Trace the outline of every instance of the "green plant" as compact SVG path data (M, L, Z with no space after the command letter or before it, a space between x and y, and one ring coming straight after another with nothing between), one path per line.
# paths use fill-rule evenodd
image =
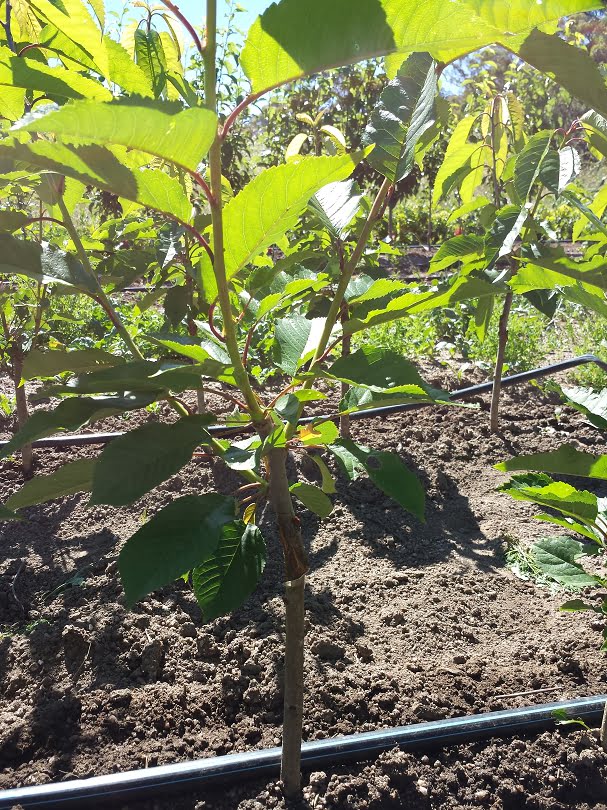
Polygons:
M607 92L594 65L584 63L579 72L562 69L562 62L578 58L577 51L530 27L553 28L560 13L587 7L582 0L540 5L523 0L510 4L505 18L494 4L434 1L433 9L403 0L282 2L270 7L251 27L240 59L252 91L224 118L217 92L217 0L208 0L204 42L171 0L163 5L186 28L203 62L204 98L169 63L162 33L154 30L152 7L134 32L135 62L100 30L81 0L64 0L61 8L45 0L31 0L36 17L62 33L57 47L43 43L41 61L17 50L8 24L5 63L18 107L31 109L47 93L60 103L21 120L0 142L0 158L11 172L31 166L55 178L53 202L71 241L64 252L1 234L3 271L61 283L94 299L103 308L130 354L129 359L93 350L38 352L29 372L47 381L44 393L61 401L53 410L36 413L3 449L4 456L37 437L58 430L73 430L104 416L166 402L180 415L176 422L144 424L110 443L97 458L78 459L18 490L1 509L3 519L20 519L17 510L67 493L91 492L91 504L129 505L182 468L200 445L245 479L235 494L210 493L180 497L156 513L124 544L118 561L128 605L180 577L187 578L207 620L237 608L254 589L265 567L265 544L256 520L258 504L267 499L272 505L285 563L285 660L282 777L287 796L298 794L303 711L304 591L308 562L294 499L323 519L331 510L335 486L326 458L350 481L364 474L416 518L424 519L424 490L397 455L364 447L342 437L330 418L299 424L306 404L325 397L314 385L326 381L342 388L339 417L383 403L447 402L444 392L431 389L403 356L364 345L333 360L332 351L358 333L402 317L493 294L494 288L485 279L460 277L452 283L419 286L365 272L368 258L375 268L381 247L367 247L396 185L406 179L436 138L440 118L436 101L440 63L499 38L607 109ZM266 92L306 76L384 54L393 78L380 96L365 129L363 150L329 156L302 156L263 171L234 197L222 174L224 146L240 114ZM78 232L63 176L115 196L125 218L131 210L166 218L170 247L159 266L179 266L172 333L153 336L158 359L144 359L138 339L126 328L96 274L99 247ZM180 395L209 388L236 407L223 423L249 430L246 440L217 439L208 429L220 418L211 412L191 414ZM286 376L284 389L274 398L256 385L249 352L257 333L270 338L265 357ZM288 478L288 455L311 455L321 474L322 486ZM364 199L348 178L364 160L377 179L374 193ZM288 239L310 204L314 232ZM277 243L286 248L285 258L275 262L266 250ZM56 68L54 58L82 70ZM310 248L321 256L310 270ZM107 85L123 91L115 99Z
M574 144L588 137L589 127L576 119L566 131L542 131L528 137L524 130L524 111L518 99L509 91L492 98L482 112L464 117L455 128L436 178L434 196L436 202L457 188L462 203L451 219L462 219L474 212L484 226L484 234L463 233L444 243L431 262L430 269L438 272L461 262L460 274L467 279L476 276L487 278L495 293L480 300L475 313L475 328L480 341L484 340L497 302L501 302L490 417L491 431L496 432L499 425L499 402L514 294L520 293L545 316L553 317L560 295L603 315L606 311L605 294L606 285L597 263L607 230L599 219L607 203L601 190L592 206L588 205L574 183L580 167L580 158ZM586 262L571 262L562 248L551 246L545 224L540 221L541 207L548 196L565 203L585 222L598 229L601 242L585 254ZM597 143L602 149L606 143L607 122L599 115L591 118ZM490 188L489 197L478 193L485 179ZM588 270L597 271L592 275L584 275Z
M607 584L606 556L607 548L607 499L586 490L581 490L566 482L554 480L548 473L569 476L583 477L603 483L607 480L607 455L597 455L577 450L573 445L564 445L555 451L516 457L495 466L502 471L529 470L523 474L515 475L498 489L518 500L528 501L548 510L537 515L536 519L553 524L581 537L581 541L568 535L545 538L534 543L529 550L531 564L545 577L568 589L585 591L584 598L570 599L561 606L561 610L569 612L590 611L605 620L602 649L607 652L607 598L603 595ZM565 388L562 392L564 400L571 406L583 413L596 428L607 431L607 388L599 393L579 388ZM601 729L602 747L607 751L607 706ZM598 590L596 601L592 601L588 594L591 589Z

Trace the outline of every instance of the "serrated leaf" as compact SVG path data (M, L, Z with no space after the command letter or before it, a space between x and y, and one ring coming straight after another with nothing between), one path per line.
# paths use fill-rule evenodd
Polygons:
M296 224L311 197L323 187L329 183L346 179L363 157L363 152L329 157L306 157L294 162L264 170L225 206L224 213L226 272L230 279L265 249L275 242Z
M530 473L526 475L515 476L506 483L500 486L497 490L506 492L516 500L530 501L544 507L548 507L579 520L592 523L596 520L598 512L597 497L592 493L578 489L564 482L553 481L549 476L539 473Z
M212 415L195 415L182 418L173 424L152 423L143 425L114 440L106 446L98 460L94 475L90 504L106 504L116 506L132 503L176 473L191 460L193 451L208 437L205 427L215 420Z
M136 104L129 100L118 99L108 103L100 103L85 101L75 102L59 108L47 108L23 119L14 128L33 132L54 134L60 141L75 144L120 145L150 154L188 170L195 171L207 153L215 137L217 122L216 114L200 107L181 110L166 105L162 108L143 104L141 100Z
M260 92L306 75L367 59L394 53L429 52L444 62L499 40L516 50L526 34L536 26L552 25L553 31L560 16L601 7L596 2L545 0L540 5L533 0L520 0L500 5L484 0L428 0L422 4L407 0L314 0L303 4L298 0L282 0L267 9L251 26L242 55L242 65L256 92Z
M99 292L98 282L85 269L76 257L44 242L43 246L36 242L22 240L5 233L0 233L0 273L26 276L45 284L53 282L94 295Z
M360 206L361 195L358 191L358 187L352 179L328 184L319 190L312 198L309 204L310 209L318 216L322 224L337 238L342 238L347 232L350 225Z
M329 376L352 385L359 385L372 386L381 390L393 388L405 385L415 385L421 389L425 388L425 383L415 366L396 352L371 345L364 345L353 353L340 357L332 363L327 372Z
M76 430L90 422L126 411L144 408L156 399L155 392L144 394L126 394L122 396L93 398L74 398L61 402L53 411L38 411L31 415L24 427L19 430L6 445L0 448L0 458L5 458L32 441L60 432Z
M199 496L189 495L177 499L154 515L146 524L127 540L120 553L118 563L127 601L130 606L154 590L168 584L199 565L215 552L221 540L224 526L234 522L236 507L234 499L214 493Z
M526 202L533 187L540 174L543 162L550 151L550 146L553 136L552 132L542 131L533 135L518 155L515 163L513 185L518 198L522 204Z
M304 483L297 483L290 486L290 490L293 495L304 504L305 507L316 514L323 519L329 516L333 509L333 504L323 490L313 485Z
M53 473L46 475L38 475L27 483L7 500L6 506L13 510L47 502L54 499L77 493L90 491L92 485L93 473L97 459L84 458L65 464Z
M202 610L205 621L210 621L220 616L231 612L242 605L258 585L266 565L266 549L264 539L258 527L251 523L247 525L243 520L225 525L216 552L192 571L192 583L195 596Z
M72 71L67 73L64 67L52 67L26 56L18 57L4 46L0 46L0 86L30 90L65 99L95 99L101 101L111 100L111 93L101 84Z
M370 450L344 438L327 448L335 455L340 466L351 480L356 480L363 468L375 485L405 509L417 517L421 522L425 522L425 493L422 485L417 476L406 467L397 455L389 452Z
M45 394L53 396L62 396L68 394L93 394L125 391L152 392L168 391L181 392L186 389L200 387L200 376L215 372L217 368L222 369L222 365L213 360L208 360L199 365L182 364L174 362L137 360L124 363L113 367L78 375L63 385L52 385L45 389Z
M531 551L535 561L542 572L564 586L571 588L581 588L598 584L597 578L587 574L577 560L586 553L582 543L567 537L555 537L545 539L533 545Z
M296 373L300 359L307 344L312 326L311 321L300 315L294 315L287 318L281 319L276 322L274 344L274 356L276 364L281 370L292 376Z
M480 258L483 252L484 245L482 237L472 234L462 234L449 239L440 246L430 263L430 272L438 272L449 267L465 258Z
M123 357L98 349L88 349L68 351L60 350L51 350L43 351L39 349L33 349L26 356L23 365L22 377L26 380L37 378L50 378L67 371L76 372L86 372L99 369L103 367L114 366L124 362Z
M478 148L478 144L469 143L468 138L477 117L471 115L461 119L456 126L451 136L441 165L436 175L433 192L433 201L434 205L451 190L454 184L453 179L457 174L470 160L473 154Z
M143 28L137 28L134 35L134 42L136 62L143 72L151 86L155 98L159 98L166 87L166 77L167 63L160 34L153 29L147 30Z
M437 91L436 63L429 54L417 53L411 55L402 65L395 79L390 82L383 91L363 135L363 144L376 146L367 159L373 167L393 183L397 183L410 173L415 163L415 151L418 141L436 119L435 102Z
M573 445L567 444L554 451L518 456L496 465L496 469L507 472L518 470L529 470L549 473L578 476L607 480L607 455L596 455L579 451Z
M105 148L96 145L76 147L42 140L25 144L15 140L7 139L0 142L0 159L16 161L71 177L81 182L113 193L121 197L173 217L183 222L190 221L191 205L179 180L157 169L131 168L128 150L124 147Z
M534 29L527 37L518 50L520 57L553 79L578 99L603 115L607 115L607 87L598 65L584 48L570 45L557 35L550 35Z
M104 46L102 33L93 19L84 3L79 0L63 0L59 5L47 0L30 0L31 5L41 17L63 34L84 49L85 49L103 76L107 76L109 71L109 63L108 54Z
M568 404L585 415L590 422L596 427L602 430L607 430L607 388L600 391L595 391L591 389L579 387L564 387L562 392Z
M368 312L362 318L355 315L343 325L343 334L352 334L376 325L393 321L408 315L429 311L461 301L489 296L493 296L502 290L496 285L475 277L465 278L457 278L448 289L434 289L421 292L414 291L408 292L391 300L385 307Z

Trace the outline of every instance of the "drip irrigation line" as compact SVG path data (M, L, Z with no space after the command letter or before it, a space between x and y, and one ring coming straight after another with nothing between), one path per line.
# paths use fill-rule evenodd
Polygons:
M144 799L154 800L160 795L205 788L229 781L232 785L242 780L273 777L279 775L281 748L271 748L131 771L38 786L12 789L0 793L0 810L6 810L17 805L26 808L78 808L88 805L99 807L100 802L134 801ZM555 723L555 712L565 712L567 717L593 723L600 721L607 699L607 694L573 700L446 719L304 743L302 747L302 769L307 770L322 766L333 767L336 763L351 762L370 758L395 747L409 752L480 740L495 736L505 736L553 728Z
M528 371L508 376L502 379L502 387L508 387L570 369L584 364L593 363L599 366L603 371L607 372L607 364L595 355L587 354ZM124 431L110 433L70 434L48 437L36 440L32 443L35 448L79 447L106 444L124 435ZM435 403L407 403L371 408L350 414L351 420L381 417L429 406ZM450 392L449 400L458 400L492 391L493 382L489 381ZM253 429L251 424L233 426L213 425L206 428L212 435L227 436L249 432ZM302 418L298 424L305 424L320 420L336 420L340 418L336 413L329 415L315 415ZM0 449L10 441L0 441Z

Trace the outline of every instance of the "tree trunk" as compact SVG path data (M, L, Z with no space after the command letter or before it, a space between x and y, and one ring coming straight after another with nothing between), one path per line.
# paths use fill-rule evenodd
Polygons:
M29 417L28 407L25 386L20 385L23 367L23 356L20 346L15 346L12 355L12 361L13 379L16 403L16 409L18 428L22 429ZM31 444L26 444L21 450L22 466L22 470L25 477L30 477L32 473L33 461L33 452Z
M197 389L197 410L198 414L202 414L206 413L206 408L205 391L202 389Z
M285 795L290 798L298 795L301 788L301 753L303 718L304 672L305 608L305 574L295 580L285 582L285 652L283 730L281 768L281 779L283 783Z
M308 569L308 561L302 539L299 520L294 513L286 469L287 451L283 448L274 448L267 454L270 478L269 491L271 504L276 515L277 525L285 559L285 601L286 611L285 634L283 744L282 749L281 774L285 795L290 798L299 795L301 787L300 767L303 717L304 655L305 622L304 599L305 575Z
M499 320L498 339L498 348L494 374L492 395L490 413L490 428L493 433L498 432L499 426L499 405L501 389L501 384L505 353L508 337L508 323L513 297L513 293L508 293L505 298L503 309Z
M351 438L351 427L349 415L344 415L340 417L339 425L341 438L347 438L347 439ZM351 354L351 337L348 335L342 339L342 358ZM341 382L341 398L345 397L349 390L350 386L346 383ZM345 319L341 319L343 324L347 318Z

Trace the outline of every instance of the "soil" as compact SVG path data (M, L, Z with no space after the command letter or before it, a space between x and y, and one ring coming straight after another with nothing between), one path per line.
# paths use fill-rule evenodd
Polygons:
M339 478L333 514L323 522L301 512L312 565L307 587L307 622L305 738L310 740L430 720L607 692L604 654L600 652L602 622L585 614L570 615L557 611L564 594L516 577L507 565L506 551L552 530L533 519L538 510L494 491L506 477L491 466L513 454L553 449L567 440L582 449L605 452L604 438L567 407L555 417L555 402L527 384L503 393L501 435L489 435L487 396L476 398L477 409L454 408L427 409L352 423L353 439L373 447L394 450L420 476L427 490L427 522L422 525L363 479L349 485ZM262 521L270 556L260 588L236 614L203 625L197 604L184 582L167 587L127 611L115 561L121 545L148 516L180 494L217 490L233 493L238 480L215 464L196 460L130 509L87 508L84 494L27 510L27 522L0 524L0 623L6 632L0 638L0 789L94 775L278 745L281 733L282 599L280 552L268 511ZM535 735L463 745L427 753L386 752L371 761L304 775L304 808L466 808L470 807L607 810L607 757L600 749L595 732L567 726ZM285 806L277 781L265 781L127 806L131 808L236 808L250 810ZM50 472L69 459L98 452L95 448L38 451L38 471ZM18 461L1 463L0 502L22 483ZM430 367L427 380L453 389L469 382ZM314 481L316 466L303 464L293 474ZM94 428L112 430L125 424L115 419ZM0 423L8 436L11 424Z

